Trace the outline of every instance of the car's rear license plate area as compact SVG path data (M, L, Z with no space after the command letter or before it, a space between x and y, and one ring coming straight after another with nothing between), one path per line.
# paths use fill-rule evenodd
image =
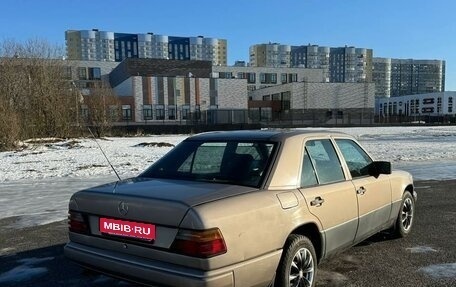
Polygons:
M153 224L146 223L108 218L101 217L99 220L99 231L103 234L132 238L141 240L150 241L154 241L156 237L156 226Z

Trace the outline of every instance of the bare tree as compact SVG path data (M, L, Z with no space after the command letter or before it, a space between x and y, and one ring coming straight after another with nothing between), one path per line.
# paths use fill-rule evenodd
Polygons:
M120 114L120 103L113 90L107 84L100 83L100 85L91 89L90 90L90 94L84 97L84 104L87 109L87 114L85 118L86 125L90 127L97 137L104 136L111 129L113 122L118 121Z
M14 147L19 136L20 130L18 117L16 113L12 108L10 103L4 100L4 98L0 98L0 150L8 150Z
M63 54L62 49L50 45L44 40L30 40L23 43L19 43L12 40L6 40L0 44L0 102L3 106L0 133L0 139L5 138L4 131L8 133L9 142L25 138L36 137L48 137L52 136L65 137L70 135L75 116L75 111L70 82L63 76L64 63L61 59ZM10 120L6 118L9 113ZM13 131L10 129L18 129Z

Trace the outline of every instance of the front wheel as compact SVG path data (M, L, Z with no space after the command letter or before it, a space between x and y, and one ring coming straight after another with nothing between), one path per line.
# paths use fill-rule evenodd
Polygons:
M277 272L274 287L311 287L315 286L315 281L317 269L317 260L314 247L311 241L306 237L302 235L292 234L287 240Z
M415 202L413 197L409 191L405 191L403 195L402 201L400 209L395 225L394 230L394 234L398 237L404 237L408 235L411 231L413 225L415 213Z

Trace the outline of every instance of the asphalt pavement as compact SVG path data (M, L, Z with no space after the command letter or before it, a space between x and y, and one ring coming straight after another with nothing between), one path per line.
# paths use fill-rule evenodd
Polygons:
M445 286L456 286L456 180L451 181L424 181L416 182L418 197L414 227L410 235L402 239L392 239L387 232L381 233L321 263L319 267L317 286L398 286L405 287L430 286L434 287ZM67 240L67 227L66 220L45 225L18 229L13 226L19 218L12 217L0 220L0 286L104 286L136 286L129 283L92 272L86 271L63 256L63 247Z

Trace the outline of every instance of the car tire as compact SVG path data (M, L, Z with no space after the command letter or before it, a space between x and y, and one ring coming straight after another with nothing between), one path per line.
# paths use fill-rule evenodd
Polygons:
M411 231L413 225L415 213L415 201L413 197L409 191L405 191L403 195L401 205L396 221L393 231L395 237L401 238L407 236Z
M315 286L315 281L317 270L317 259L314 247L311 241L306 237L302 235L292 234L289 237L285 245L284 251L275 278L274 287L308 286L311 287Z

